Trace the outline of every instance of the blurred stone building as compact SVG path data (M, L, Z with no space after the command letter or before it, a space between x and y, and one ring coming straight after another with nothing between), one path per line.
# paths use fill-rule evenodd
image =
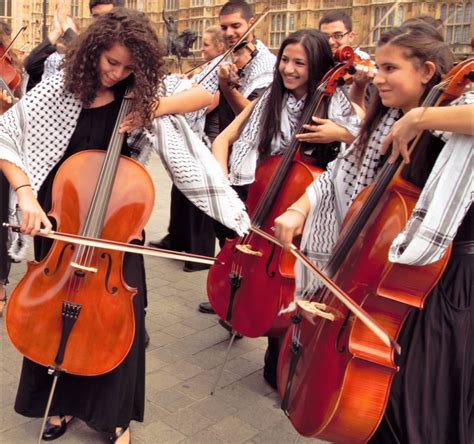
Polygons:
M267 1L249 0L256 14L260 14L266 7L270 7L271 11L258 27L256 32L257 36L276 52L283 38L289 33L298 29L308 27L317 27L320 19L327 12L336 9L346 11L353 19L353 29L356 35L356 44L363 39L361 47L371 53L374 49L381 32L385 29L394 26L411 17L423 14L443 19L445 37L456 54L462 58L473 54L471 43L474 26L472 11L472 1L454 1L450 0L414 1L401 0L398 5L380 25L379 29L369 32L393 5L393 1L377 0L273 0ZM202 32L207 27L218 23L218 13L225 0L125 0L126 6L146 12L155 25L159 35L165 37L166 31L162 17L163 7L166 14L173 16L178 25L179 32L189 27L197 32L198 38L192 49L199 58ZM42 40L44 31L51 21L54 10L55 0L0 0L0 20L11 22L14 32L25 24L29 26L15 45L18 48L23 47L28 51ZM90 22L89 0L66 0L71 14L81 28Z

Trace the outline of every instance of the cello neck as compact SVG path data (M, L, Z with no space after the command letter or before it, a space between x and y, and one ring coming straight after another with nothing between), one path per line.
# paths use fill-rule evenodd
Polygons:
M279 193L296 154L300 148L301 142L293 136L290 146L285 152L263 195L260 200L253 217L252 222L255 226L260 227L266 217ZM316 113L323 102L327 79L319 85L311 99L309 105L305 106L305 110L295 129L294 135L307 131L302 126L311 122L312 116Z
M125 135L119 132L119 128L120 124L131 109L131 99L127 98L128 88L123 98L108 147L94 193L82 235L89 237L100 237L115 178Z
M345 228L337 243L332 256L325 268L325 272L332 278L342 264L352 246L356 241L377 206L382 199L384 194L394 177L400 173L403 167L401 155L399 156L394 163L390 164L387 161L382 168L373 187L359 211L357 215L351 222L349 226ZM424 107L439 105L439 100L443 92L443 88L444 84L437 84L428 94L422 105ZM427 131L422 131L415 139L409 147L410 156L426 139Z

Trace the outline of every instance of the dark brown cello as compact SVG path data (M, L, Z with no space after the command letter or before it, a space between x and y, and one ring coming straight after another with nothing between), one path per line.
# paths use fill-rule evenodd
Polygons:
M218 315L230 323L234 329L245 336L254 337L265 335L278 336L290 325L288 317L279 315L281 308L286 307L293 296L294 288L294 260L293 256L253 233L227 241L217 257L226 265L218 267L211 267L207 284L209 300ZM246 204L254 226L269 232L275 217L280 214L303 193L306 188L323 170L296 159L301 143L295 138L283 156L273 156L263 162L257 169L254 182L251 186ZM345 74L350 71L353 59L353 50L346 46L339 55L341 63L329 71L320 83L310 105L301 118L294 134L306 131L303 127L322 105L324 98L332 94Z
M316 318L310 321L299 313L294 318L294 325L289 330L282 345L278 367L278 388L283 401L282 407L299 433L333 442L365 442L372 436L382 418L387 404L392 378L398 369L394 357L394 349L385 345L325 288L316 294L312 300L326 304L330 312L335 314L333 321ZM413 307L422 308L427 296L443 273L450 252L439 261L422 267L388 263L388 250L394 238L404 227L418 199L420 189L402 178L400 160L394 164L386 164L382 169L377 182L360 193L348 212L341 236L325 272L379 323L391 337L397 339L409 312ZM425 101L423 106L438 106L459 96L473 77L474 61L471 60L455 67L440 84L433 88ZM423 135L417 138L410 148L411 154L424 144Z

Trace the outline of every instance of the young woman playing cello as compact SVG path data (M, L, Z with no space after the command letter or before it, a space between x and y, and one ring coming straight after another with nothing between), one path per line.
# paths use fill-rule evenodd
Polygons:
M42 225L48 230L53 226L45 213L50 209L52 184L59 165L75 153L94 148L107 147L111 136L126 87L130 87L133 94L132 110L148 125L155 107L158 86L163 74L163 53L157 36L145 14L121 8L117 8L99 18L75 40L66 56L64 70L39 85L0 119L0 166L15 193L21 215L22 232L35 235ZM135 328L132 346L124 360L113 370L102 375L88 377L65 374L60 377L50 412L54 416L50 418L42 438L51 441L62 435L72 417L80 418L96 430L111 434L111 442L130 442L129 424L132 420L143 421L144 409L145 352L144 343L144 305L146 288L143 261L140 255L125 254L122 271L126 282L139 290L133 301ZM25 358L15 405L16 412L29 417L43 417L51 382L47 369ZM38 259L45 257L51 242L37 242L36 255ZM122 148L122 154L130 156L132 146L130 137ZM138 151L142 146L137 143L132 147ZM21 248L14 243L13 250Z
M392 162L401 154L405 162L404 178L423 189L416 208L403 232L393 242L389 255L389 261L419 266L422 274L424 265L439 259L454 239L451 257L441 278L428 296L423 310L412 310L405 323L399 339L402 351L385 414L371 441L383 443L459 442L467 444L474 441L473 406L473 373L474 355L472 345L474 320L473 316L474 270L473 250L472 174L472 136L474 130L472 125L473 101L472 93L466 93L457 100L456 106L423 109L418 107L429 91L452 66L453 58L448 46L436 30L424 24L413 24L384 32L378 43L375 58L379 69L374 80L377 92L357 140L344 155L330 164L326 173L318 177L295 204L302 212L287 211L275 220L275 231L278 238L287 245L295 235L303 233L302 247L308 256L322 268L327 263L336 242L340 225L350 204L360 190L373 182L384 161ZM434 134L427 149L417 150L411 159L407 152L407 144L420 130L440 130ZM313 294L318 285L305 271L297 266L297 296ZM443 181L449 184L449 190L436 188Z
M213 153L219 162L225 174L229 176L230 183L239 190L239 195L245 199L250 184L254 181L257 164L269 156L285 153L295 136L294 132L301 117L309 106L319 84L323 77L334 65L332 53L326 36L319 31L312 29L303 29L291 34L283 41L277 56L277 61L272 84L257 103L250 104L216 139L212 146ZM351 143L357 134L359 119L351 103L338 88L331 98L328 112L330 120L324 120L324 128L320 134L326 144L336 141ZM269 338L269 346L265 360L264 377L271 386L276 387L276 364L278 353L278 338ZM336 155L332 147L321 146L314 154L314 163L323 168ZM219 229L218 236L222 243L225 237L232 237L231 233ZM308 129L312 131L312 125L307 125ZM230 146L233 151L229 157Z

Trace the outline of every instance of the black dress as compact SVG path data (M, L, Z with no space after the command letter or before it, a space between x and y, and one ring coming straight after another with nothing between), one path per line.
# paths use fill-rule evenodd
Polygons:
M474 442L474 251L474 212L471 206L456 234L450 259L440 280L428 296L425 306L422 310L413 309L403 327L399 340L403 352L398 363L400 370L394 377L387 408L381 423L370 442L377 443L443 444L447 443L470 444ZM424 185L439 152L432 143L426 153L421 152L418 159L413 158L405 173L405 177L420 187Z
M127 356L121 364L111 372L99 376L89 377L66 374L60 375L49 415L71 415L80 419L96 430L109 433L114 432L116 427L127 427L131 420L143 421L144 411L145 359L144 332L144 304L146 293L144 264L142 255L125 254L123 268L125 281L132 287L138 288L138 292L134 298L135 334L132 346ZM109 104L95 109L82 109L77 126L61 163L74 153L88 149L107 147L113 129L120 105L120 99ZM47 369L25 358L14 409L22 415L30 417L43 417L52 381L52 377L47 374ZM46 179L38 195L38 200L46 211L50 209L52 183L59 164ZM35 254L37 259L44 258L50 247L50 242L41 239L35 245ZM127 155L129 150L125 143L121 153Z
M0 229L0 284L7 283L11 264L11 260L7 252L8 230L2 226ZM8 213L10 185L3 173L1 171L0 174L0 224L4 222L8 222Z

